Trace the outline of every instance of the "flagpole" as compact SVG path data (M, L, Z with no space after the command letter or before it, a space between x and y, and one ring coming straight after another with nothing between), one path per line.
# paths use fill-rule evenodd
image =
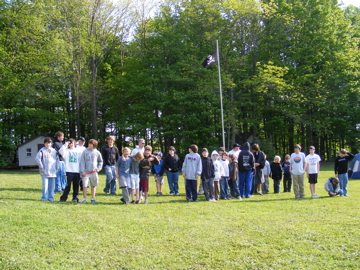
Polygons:
M217 54L218 68L219 81L220 97L221 109L221 113L222 131L222 135L223 147L225 147L225 139L224 124L223 107L222 90L221 74L220 67L220 62L219 51L218 40L216 40L216 50Z

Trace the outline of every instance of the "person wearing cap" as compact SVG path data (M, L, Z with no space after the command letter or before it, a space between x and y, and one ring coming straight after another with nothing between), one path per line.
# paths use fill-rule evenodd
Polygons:
M230 154L228 155L232 154L236 156L236 159L240 154L241 150L240 149L240 144L236 143L235 142L232 146L232 150L230 150L228 154Z
M84 150L86 149L85 144L86 141L84 137L79 137L78 142L77 140L76 148L80 148L80 149Z
M320 171L320 163L321 159L319 155L315 153L315 147L310 145L309 150L310 154L306 156L305 161L305 171L310 185L311 197L312 198L319 198L316 194L316 185L318 177L318 175Z
M163 154L160 152L159 152L154 155L158 158L159 162L159 164L153 164L152 167L152 172L154 176L155 179L157 192L156 195L159 196L163 195L162 192L162 187L164 183L163 179L164 169L163 162L163 158L162 160Z
M341 149L339 153L339 155L335 160L334 168L335 174L335 176L339 178L340 183L340 187L342 190L342 195L340 196L344 196L348 197L347 191L348 177L348 162L355 156L351 153L347 152L347 150L345 149Z

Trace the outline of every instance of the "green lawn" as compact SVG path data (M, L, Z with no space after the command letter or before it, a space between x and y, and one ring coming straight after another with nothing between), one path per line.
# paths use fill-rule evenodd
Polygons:
M187 203L184 196L169 196L155 197L155 184L152 177L150 183L150 205L124 205L119 202L120 196L105 195L101 192L104 186L105 175L101 173L96 205L88 204L59 203L59 193L56 193L56 203L40 202L41 192L41 180L37 171L0 171L0 178L0 242L0 269L7 269L336 269L360 269L360 259L360 200L358 195L360 190L360 181L350 181L348 189L350 197L329 198L323 188L324 181L332 175L332 164L323 166L317 188L320 199L295 200L292 193L269 194L255 197L241 201L237 200L210 202L204 201L204 196L200 196L200 202ZM183 181L181 177L180 192L184 194ZM309 198L309 189L306 179L306 194ZM165 184L165 194L168 194L168 188Z

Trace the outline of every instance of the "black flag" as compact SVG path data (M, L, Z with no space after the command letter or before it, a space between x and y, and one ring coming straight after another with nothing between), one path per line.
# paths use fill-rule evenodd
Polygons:
M202 64L203 67L206 68L210 66L216 62L217 61L216 57L216 53L214 53L212 54L207 56L207 57Z

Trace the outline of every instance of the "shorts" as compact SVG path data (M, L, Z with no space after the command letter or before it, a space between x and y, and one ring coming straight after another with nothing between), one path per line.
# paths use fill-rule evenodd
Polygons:
M129 176L121 176L120 174L119 179L120 177L119 182L119 187L122 188L126 187L128 188L132 187L129 185L131 185L131 181Z
M139 175L137 174L130 174L130 186L127 188L131 188L132 190L139 189L139 180L140 182Z
M311 184L316 184L317 182L318 174L309 174L308 182Z
M87 187L90 182L90 184L91 187L95 187L98 186L99 182L98 174L99 173L95 172L91 174L86 174L86 176L82 177L82 179L83 187Z
M163 176L158 176L156 177L155 178L155 182L157 182L162 185L164 184Z
M149 179L140 179L140 191L144 192L148 192L149 188Z

